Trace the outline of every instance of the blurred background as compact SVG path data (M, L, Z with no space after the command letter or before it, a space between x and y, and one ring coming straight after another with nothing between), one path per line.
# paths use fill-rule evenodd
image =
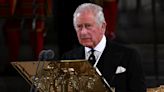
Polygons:
M164 0L0 0L0 86L1 92L29 92L30 88L29 84L25 81L22 77L12 66L9 62L13 62L20 61L18 62L33 61L37 61L38 59L39 52L44 49L52 49L55 53L54 61L56 60L65 52L79 45L73 26L73 13L78 5L85 2L89 2L96 3L100 5L104 8L105 17L108 23L106 35L113 40L114 40L123 44L131 46L137 49L141 56L146 78L146 84L148 88L153 87L157 87L164 84L164 46Z

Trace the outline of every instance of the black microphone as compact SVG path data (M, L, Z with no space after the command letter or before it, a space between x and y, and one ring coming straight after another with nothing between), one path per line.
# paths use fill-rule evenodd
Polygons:
M38 60L39 61L38 63L36 71L36 75L34 76L30 90L30 92L37 92L38 88L36 87L35 86L34 82L37 75L38 79L38 81L40 81L41 75L40 75L44 66L46 60L52 60L53 59L55 55L53 50L49 49L50 50L43 50L39 53ZM41 61L42 61L44 62L39 62Z
M49 49L50 50L43 50L39 53L38 60L39 61L52 60L53 59L55 55L53 50Z
M43 50L39 53L38 60L39 61L43 61L45 57L45 55L47 52L47 50Z
M55 55L53 50L50 49L46 51L44 58L44 60L52 60L53 59Z

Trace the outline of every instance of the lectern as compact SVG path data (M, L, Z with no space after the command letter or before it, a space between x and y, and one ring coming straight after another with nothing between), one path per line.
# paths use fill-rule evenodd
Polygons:
M90 65L88 61L84 60L62 60L58 61L36 61L12 62L13 67L19 72L22 76L29 84L40 92L115 92L109 87L107 87L101 77L102 76L99 76L95 69Z

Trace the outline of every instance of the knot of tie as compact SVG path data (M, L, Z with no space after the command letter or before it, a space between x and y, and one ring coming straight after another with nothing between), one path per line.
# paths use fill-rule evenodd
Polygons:
M96 61L94 53L95 50L93 48L89 51L91 51L91 53L88 59L89 63L90 62L93 66Z

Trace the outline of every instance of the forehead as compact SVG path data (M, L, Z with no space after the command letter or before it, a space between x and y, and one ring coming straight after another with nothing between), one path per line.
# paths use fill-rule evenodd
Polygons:
M90 12L86 12L88 11L85 12L77 13L76 18L76 23L83 23L81 22L87 23L85 22L89 23L87 22L91 23L96 21L95 20L93 14Z

